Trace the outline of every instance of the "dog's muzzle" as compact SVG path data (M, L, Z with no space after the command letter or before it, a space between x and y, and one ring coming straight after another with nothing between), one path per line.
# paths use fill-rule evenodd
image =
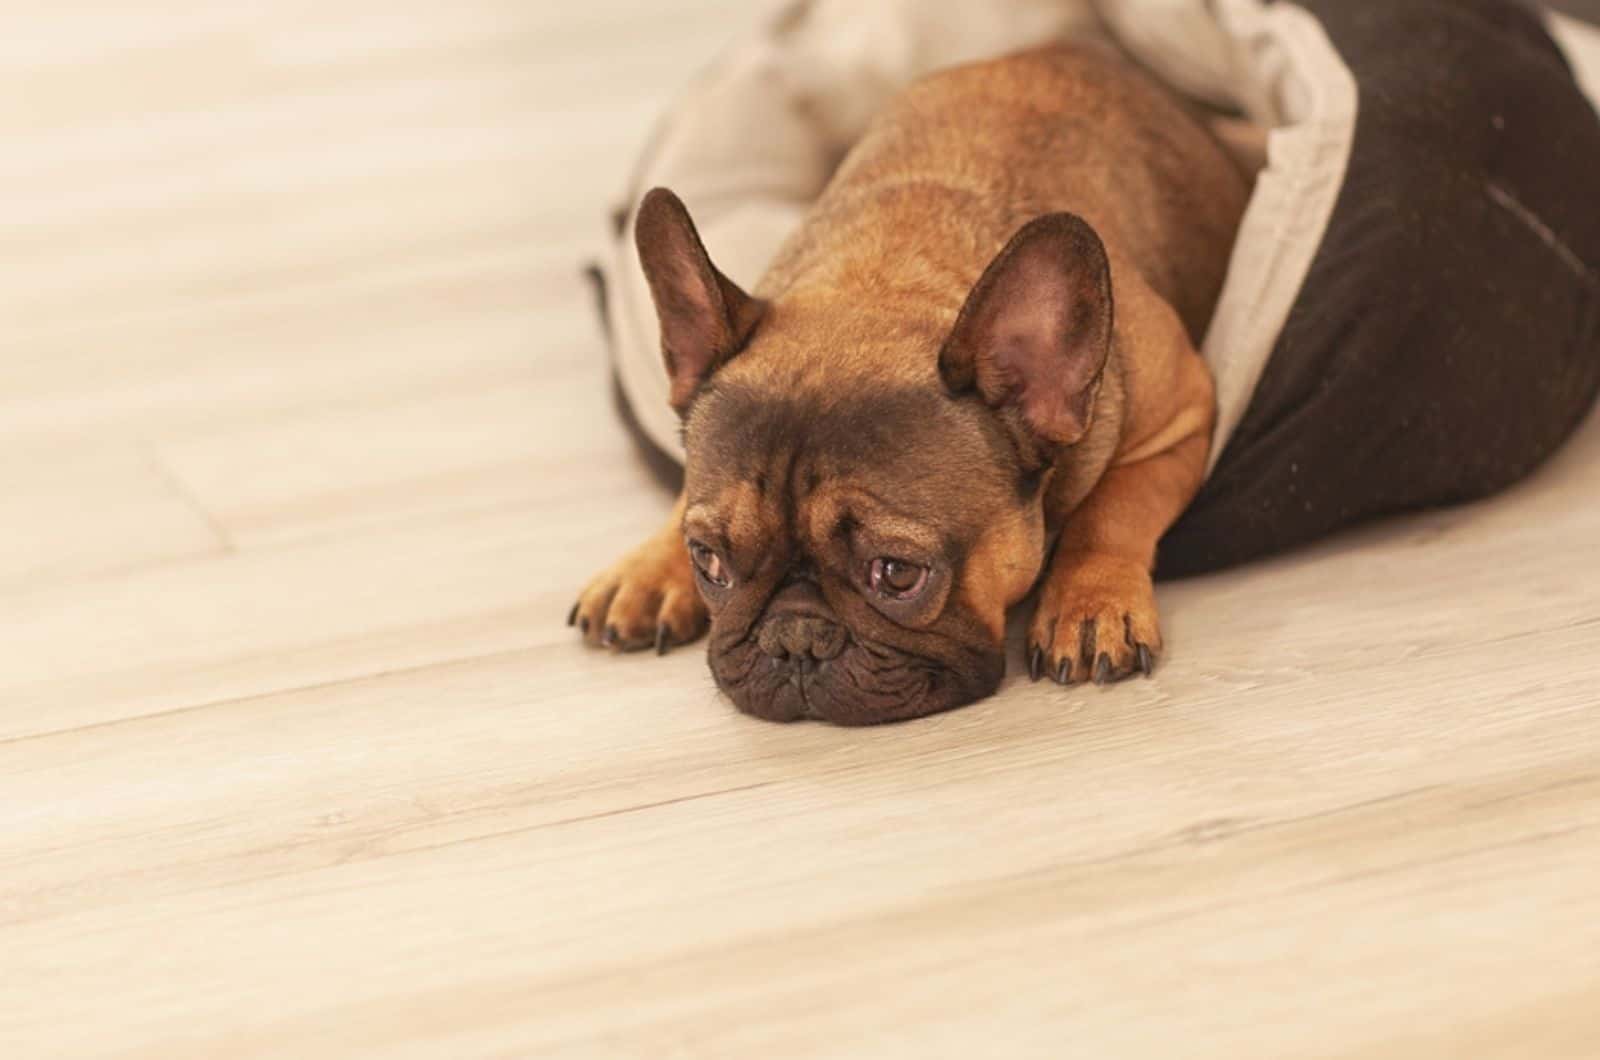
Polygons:
M759 648L772 661L770 665L787 671L788 680L804 705L803 715L820 718L821 713L810 700L808 687L815 678L824 676L830 664L842 654L848 642L848 632L827 610L821 595L813 583L802 581L786 586L770 602L756 637Z

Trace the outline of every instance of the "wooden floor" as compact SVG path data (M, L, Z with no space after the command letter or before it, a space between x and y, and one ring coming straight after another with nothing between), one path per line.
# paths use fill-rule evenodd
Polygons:
M661 101L751 16L739 0L231 2L165 6L79 2L12 6L0 44L9 87L0 118L0 1057L63 1057L1596 1057L1600 1032L1600 418L1526 486L1489 504L1392 523L1275 563L1162 589L1171 656L1153 681L1069 692L1012 678L994 700L946 716L873 731L770 725L740 718L715 694L699 652L619 659L581 648L561 622L577 588L667 510L609 410L601 344L578 266L598 247L603 215Z

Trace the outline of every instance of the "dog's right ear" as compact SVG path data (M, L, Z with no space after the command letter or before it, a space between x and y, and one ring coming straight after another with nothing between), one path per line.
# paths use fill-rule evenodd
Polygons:
M681 415L686 415L696 393L713 372L741 349L766 307L719 272L711 262L683 202L669 190L657 186L644 196L635 223L636 245L657 312L664 360L670 381L670 404Z

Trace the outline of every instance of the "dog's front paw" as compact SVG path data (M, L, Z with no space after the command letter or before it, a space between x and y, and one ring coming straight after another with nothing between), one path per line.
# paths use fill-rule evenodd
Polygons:
M1139 671L1149 676L1162 646L1153 585L1149 572L1138 564L1117 557L1090 553L1056 558L1046 579L1029 633L1028 652L1030 676L1035 681L1045 675L1064 685L1090 680L1100 684L1119 680Z
M683 540L674 533L655 536L589 583L567 617L568 625L577 626L588 641L627 652L653 647L660 654L675 646L692 642L705 631L709 613L695 585L692 567Z

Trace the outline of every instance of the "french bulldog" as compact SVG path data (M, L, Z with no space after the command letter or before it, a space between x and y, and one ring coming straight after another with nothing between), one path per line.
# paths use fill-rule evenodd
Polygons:
M1195 113L1109 48L1059 45L942 71L909 86L876 118L752 293L742 290L710 261L683 202L661 187L645 195L634 218L637 248L657 312L672 405L681 417L687 458L683 491L665 527L589 584L568 617L590 642L620 651L692 643L709 627L709 665L718 685L741 711L772 721L811 718L851 725L906 719L964 705L994 692L1004 674L1007 611L1039 587L1025 651L1031 676L1069 685L1150 674L1163 645L1152 578L1157 542L1202 484L1215 416L1211 376L1195 348L1219 293L1249 188L1243 170Z

